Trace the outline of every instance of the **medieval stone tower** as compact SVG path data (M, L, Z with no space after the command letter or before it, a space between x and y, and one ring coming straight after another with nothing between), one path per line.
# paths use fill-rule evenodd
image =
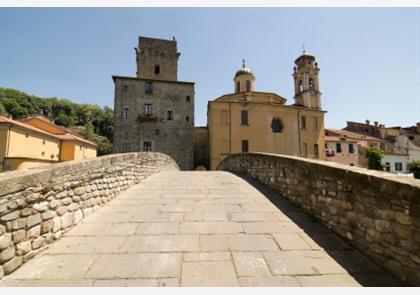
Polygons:
M321 110L321 104L320 99L321 93L319 90L319 80L318 76L319 70L317 62L315 62L315 56L309 54L305 51L302 52L304 53L295 60L295 64L293 76L294 78L295 94L294 99L297 106Z
M191 170L193 166L193 141L194 119L194 83L178 81L177 75L178 65L178 59L180 55L177 50L177 42L173 40L164 40L152 38L139 37L139 46L135 48L137 64L137 77L113 76L115 87L114 112L114 128L113 153L146 151L161 152L171 156L178 164L182 170Z

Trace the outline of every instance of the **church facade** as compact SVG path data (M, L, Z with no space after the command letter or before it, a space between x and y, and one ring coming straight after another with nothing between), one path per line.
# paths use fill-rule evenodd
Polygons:
M274 93L255 91L255 82L256 78L252 71L243 64L242 68L235 73L234 80L234 93L226 94L214 100L208 102L208 121L210 170L216 169L220 162L227 156L231 154L249 152L259 152L283 154L318 159L325 159L324 124L324 112L321 107L321 93L319 89L319 68L314 56L305 52L296 59L293 74L295 94L294 99L294 104L286 105L286 98Z

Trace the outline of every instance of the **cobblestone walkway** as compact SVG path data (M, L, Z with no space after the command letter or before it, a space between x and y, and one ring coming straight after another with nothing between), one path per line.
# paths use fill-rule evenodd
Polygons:
M320 224L307 217L285 200L269 191L227 172L166 172L151 177L121 194L105 206L85 219L47 249L0 282L0 286L352 286L369 285L382 286L397 285L396 281L361 254Z

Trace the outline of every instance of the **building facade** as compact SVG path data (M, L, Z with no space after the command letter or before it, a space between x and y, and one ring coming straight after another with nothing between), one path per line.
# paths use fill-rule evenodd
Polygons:
M358 145L358 141L350 139L332 134L328 134L326 129L325 142L325 160L351 166L360 166L358 156L359 158Z
M193 166L194 109L194 83L179 81L177 75L179 53L177 49L177 42L173 40L165 40L143 37L139 37L139 44L136 49L137 77L113 76L115 87L114 112L114 126L113 153L148 151L160 152L171 156L178 164L182 170L191 170Z
M41 116L33 116L19 121L0 116L0 171L6 171L22 169L64 161L86 159L96 157L97 145L80 137L75 135L64 128L54 124L46 118Z
M236 72L234 79L234 93L224 95L208 103L208 122L210 153L210 168L215 169L224 158L231 154L245 152L260 152L284 154L319 159L324 159L325 155L324 148L324 112L321 107L318 73L319 69L314 56L305 52L296 59L293 73L295 89L294 105L286 105L286 99L274 93L255 91L255 82L256 78L252 71L243 64L242 68Z

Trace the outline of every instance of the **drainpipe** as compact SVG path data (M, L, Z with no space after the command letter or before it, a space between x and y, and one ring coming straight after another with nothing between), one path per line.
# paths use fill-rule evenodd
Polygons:
M299 152L299 156L300 158L302 154L301 151L301 136L300 132L301 134L300 118L300 111L299 109L297 113L298 131L298 136Z

